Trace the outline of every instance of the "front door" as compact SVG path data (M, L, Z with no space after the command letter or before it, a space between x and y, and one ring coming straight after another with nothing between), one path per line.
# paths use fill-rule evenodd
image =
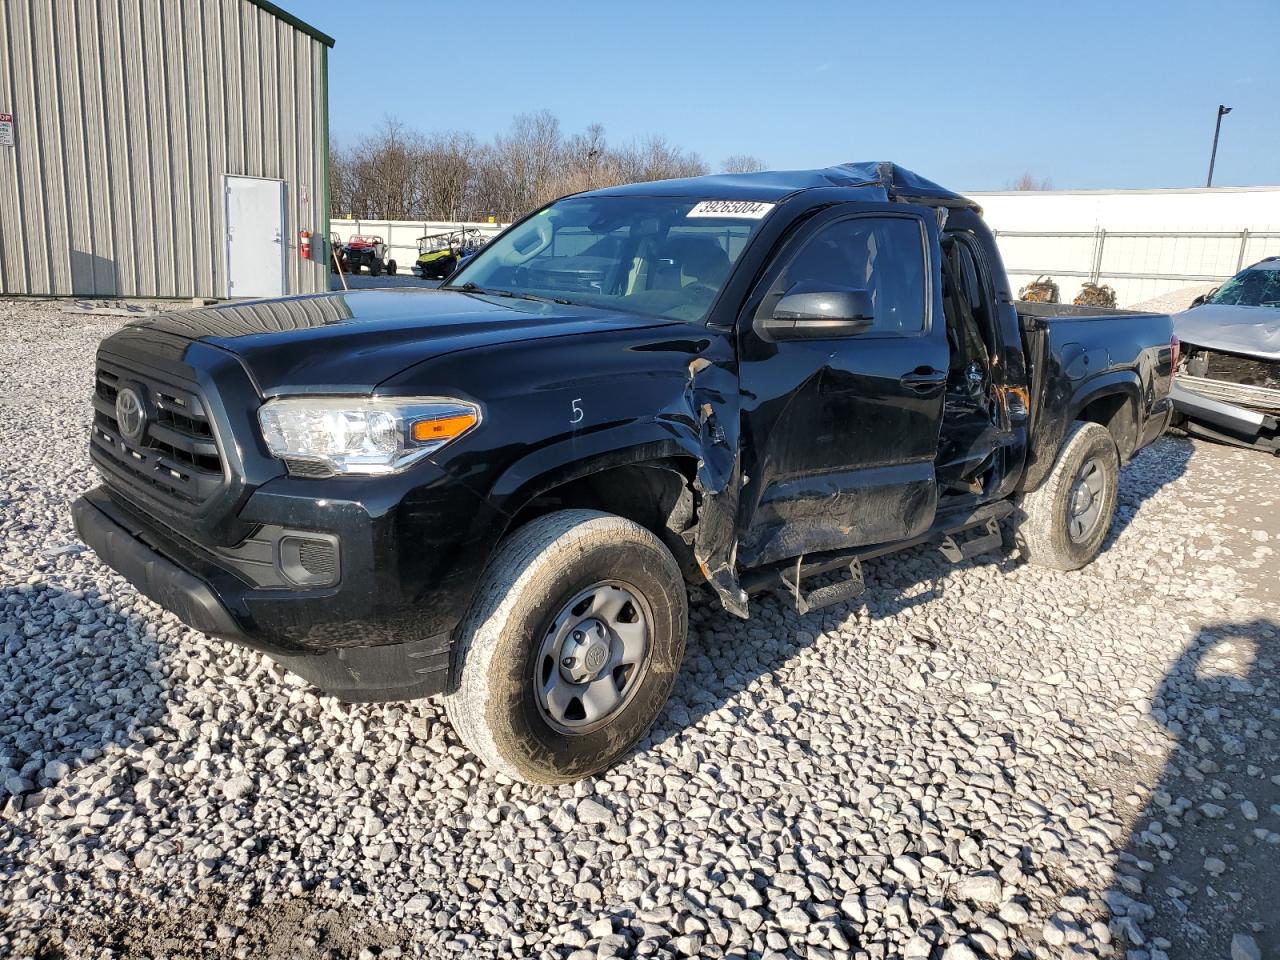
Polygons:
M225 216L226 230L227 296L233 298L282 296L285 292L285 231L284 182L280 180L235 176L225 176Z
M932 211L896 204L837 206L814 219L784 246L739 317L744 482L740 504L739 566L749 567L826 551L902 540L923 532L933 523L938 493L934 472L949 353L936 278L940 260L938 234ZM757 324L787 292L802 284L805 290L865 290L871 299L873 320L866 332L832 338L774 341Z

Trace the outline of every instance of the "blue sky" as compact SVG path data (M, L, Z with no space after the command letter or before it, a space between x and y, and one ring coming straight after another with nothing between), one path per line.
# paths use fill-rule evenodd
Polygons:
M586 2L280 0L289 11L337 38L330 65L331 128L338 138L352 139L390 114L421 130L464 129L486 139L507 127L513 115L547 107L570 133L598 120L613 143L658 133L716 166L731 153L752 153L776 168L816 167L842 161L891 159L956 189L1000 189L1026 170L1060 188L1203 186L1218 102L1235 108L1224 120L1214 185L1280 185L1280 0L1037 3L1011 2L824 3L789 0Z

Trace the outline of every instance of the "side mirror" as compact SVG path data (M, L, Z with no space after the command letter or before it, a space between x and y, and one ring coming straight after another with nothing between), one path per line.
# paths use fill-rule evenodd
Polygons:
M869 292L863 289L811 289L808 284L797 284L782 297L775 306L772 315L757 320L756 330L766 340L790 340L840 338L856 336L873 328L874 312Z
M1200 306L1206 302L1215 294L1216 294L1219 288L1215 286L1215 288L1194 298L1188 308Z

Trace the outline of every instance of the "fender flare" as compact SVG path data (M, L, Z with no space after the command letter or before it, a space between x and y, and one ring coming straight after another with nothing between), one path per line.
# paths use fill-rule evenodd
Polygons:
M667 433L663 436L651 436L649 430L634 435L619 437L611 433L594 434L588 450L580 440L572 441L573 456L560 456L561 443L544 446L517 461L496 479L488 495L490 502L510 520L539 496L554 488L616 467L645 465L675 471L675 461L698 462L699 454L688 440L683 441Z
M1073 394L1068 409L1070 422L1078 419L1082 411L1097 400L1120 396L1124 398L1123 408L1127 411L1129 433L1122 437L1116 436L1116 431L1112 430L1113 437L1116 441L1122 464L1133 455L1141 429L1141 418L1143 385L1138 375L1134 370L1120 370L1101 375L1079 386Z
M1122 394L1135 405L1135 414L1142 391L1142 385L1138 374L1132 370L1120 370L1101 374L1082 383L1074 390L1068 408L1071 420L1075 419L1081 411L1091 403L1104 397Z

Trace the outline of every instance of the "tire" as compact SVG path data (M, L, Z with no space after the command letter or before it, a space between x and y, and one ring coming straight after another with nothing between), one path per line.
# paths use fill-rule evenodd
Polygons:
M370 275L376 277L380 275L382 271L382 265L381 261L375 259L370 262L369 269Z
M1067 571L1076 570L1088 564L1097 556L1111 528L1118 496L1119 478L1119 457L1113 438L1106 428L1097 423L1076 422L1068 431L1051 471L1038 488L1022 497L1015 541L1025 556L1036 565ZM1090 463L1089 477L1096 477L1096 484L1083 474ZM1082 482L1087 491L1076 495ZM1096 514L1091 513L1094 503L1098 506Z
M394 276L397 272L397 266L396 261L392 260L387 263L386 272L389 276Z
M595 511L566 509L535 519L507 538L484 574L455 646L452 690L444 699L449 720L464 743L491 769L528 783L555 784L574 781L609 767L626 754L649 730L668 698L684 654L688 620L686 587L675 559L658 538L631 520ZM625 593L637 602L620 607L623 620L634 613L645 637L642 664L610 667L618 653L594 661L603 674L586 686L564 683L559 666L576 658L560 656L571 649L569 635L582 639L583 633L566 626L570 610L596 609L596 592ZM574 728L559 727L539 692L554 682L559 690L608 687L608 696L618 695L617 706L597 719L572 719L572 705L561 714ZM581 665L592 663L593 649L579 645ZM547 650L561 636L564 646ZM585 715L586 700L576 700Z
M360 274L360 266L359 262L349 262L347 265L347 270L348 274L353 276Z

